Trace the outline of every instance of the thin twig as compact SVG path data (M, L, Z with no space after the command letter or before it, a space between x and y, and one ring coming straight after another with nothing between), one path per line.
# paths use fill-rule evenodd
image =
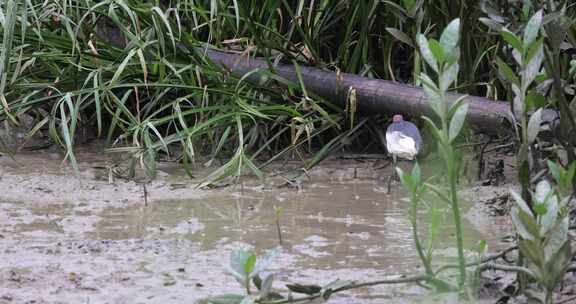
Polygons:
M378 285L390 284L411 283L418 282L430 279L429 275L421 274L423 275L418 275L400 278L383 280L368 282L357 284L353 283L353 284L336 289L334 292L348 290L357 288L373 286Z
M148 204L148 193L146 185L146 183L141 184L143 185L143 191L144 199L144 203L147 208Z
M484 161L484 157L485 151L489 144L492 142L493 138L494 137L489 137L489 140L487 141L483 144L482 145L478 158L478 171L477 178L480 179L481 179L485 168Z
M332 294L343 291L365 287L388 284L392 284L411 283L423 281L430 279L430 277L426 275L415 275L401 278L381 280L369 282L361 283L357 284L353 282L351 284L332 290ZM281 304L294 303L308 301L316 299L322 297L324 293L320 292L315 294L303 297L297 298L291 298L279 300L269 301L264 301L260 303L264 304Z
M518 246L512 246L510 247L505 249L497 254L492 255L484 258L479 261L472 262L466 263L466 267L476 266L487 263L488 262L496 260L500 258L505 258L507 254L513 251L518 249ZM434 272L435 274L436 275L445 270L453 268L458 268L459 266L455 264L452 264L448 265L444 265Z
M557 304L572 303L572 301L576 300L576 296L566 299L562 300L563 301L556 302Z
M504 148L511 146L512 146L516 143L512 142L510 143L504 144L493 147L484 151L484 153L488 153L499 149Z
M274 208L275 214L275 218L277 233L280 247L281 246L283 245L282 233L280 223L280 215L282 211L282 209L278 208L275 205Z
M523 273L531 277L532 278L536 278L536 275L529 269L524 267L518 266L511 266L493 263L484 263L486 264L482 264L479 268L479 272L482 272L486 270L498 270L508 272L518 272Z

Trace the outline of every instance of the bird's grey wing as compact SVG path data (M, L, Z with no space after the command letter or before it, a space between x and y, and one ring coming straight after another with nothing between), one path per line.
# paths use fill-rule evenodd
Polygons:
M405 122L401 132L405 135L410 137L414 139L416 145L416 149L419 151L421 148L423 143L420 132L416 125L410 122Z

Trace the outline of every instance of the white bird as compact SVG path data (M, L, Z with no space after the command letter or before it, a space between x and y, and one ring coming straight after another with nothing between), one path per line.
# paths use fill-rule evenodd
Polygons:
M410 160L414 160L422 147L422 139L419 131L415 124L407 121L404 121L402 115L398 114L393 116L393 123L388 126L386 133L386 147L388 151L396 162L396 158L401 158Z
M388 127L386 133L386 147L390 155L392 155L394 166L396 168L397 160L399 158L410 160L414 160L422 148L422 139L419 131L415 124L403 120L403 116L399 114L393 115L393 122ZM392 178L397 175L395 173L389 177L387 191L389 194Z

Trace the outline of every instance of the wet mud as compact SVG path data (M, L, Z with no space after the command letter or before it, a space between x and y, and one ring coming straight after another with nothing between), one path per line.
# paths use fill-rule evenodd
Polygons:
M283 283L326 284L337 278L349 280L368 281L419 271L420 263L412 244L412 234L407 215L408 198L396 182L392 194L386 195L386 180L391 171L390 166L381 170L378 162L341 159L329 160L312 170L295 185L289 171L279 165L267 169L269 177L264 183L247 176L240 185L216 189L197 189L201 179L189 179L183 171L172 164L160 165L157 179L146 183L114 179L111 184L105 169L110 160L100 152L79 152L81 179L77 178L59 155L42 153L19 155L15 161L0 157L0 303L191 303L211 295L243 291L224 268L233 249L249 246L259 252L282 244L282 253L269 271L279 274L275 288L284 290ZM491 251L508 246L503 238L510 233L510 224L506 217L490 215L478 202L493 199L507 191L508 186L487 187L472 183L463 187L465 242L470 258L478 240L486 240ZM429 303L432 299L427 291L413 284L364 288L335 295L330 303ZM454 261L453 228L449 214L446 209L436 251L437 261ZM448 294L433 300L439 303L458 303L458 299ZM425 224L428 214L422 209L421 216ZM206 169L199 167L198 176L202 176ZM275 224L279 220L280 233ZM276 216L279 207L282 215Z

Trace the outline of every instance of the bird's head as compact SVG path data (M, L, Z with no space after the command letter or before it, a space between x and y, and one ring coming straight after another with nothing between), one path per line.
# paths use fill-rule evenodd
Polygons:
M401 114L397 114L393 116L393 122L402 122L403 120L403 116Z

